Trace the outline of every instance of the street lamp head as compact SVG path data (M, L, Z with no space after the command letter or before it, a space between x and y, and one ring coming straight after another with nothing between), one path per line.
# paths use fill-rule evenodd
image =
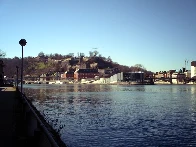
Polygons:
M26 41L25 39L21 39L19 42L19 43L21 46L25 46L27 42Z

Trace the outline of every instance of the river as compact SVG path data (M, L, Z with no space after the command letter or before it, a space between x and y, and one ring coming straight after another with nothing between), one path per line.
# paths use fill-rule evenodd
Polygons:
M28 98L33 99L33 103L53 128L58 131L62 139L68 147L98 147L141 146L196 146L196 85L132 85L128 86L120 85L97 85L85 84L81 85L73 84L56 85L33 84L29 85L24 85L24 91Z

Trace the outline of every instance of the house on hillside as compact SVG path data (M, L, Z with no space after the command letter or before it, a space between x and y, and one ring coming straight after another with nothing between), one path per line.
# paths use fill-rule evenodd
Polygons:
M69 79L73 80L74 78L74 72L72 71L66 71L65 73L61 74L61 79Z
M41 74L40 77L40 81L46 81L46 74Z
M78 81L80 81L82 79L93 79L97 76L99 76L99 74L98 69L79 69L75 71L74 74L74 79Z
M82 63L78 63L76 66L77 69L85 69L90 68L90 65L88 63L80 62Z
M94 62L90 64L90 68L96 68L98 64L99 63Z

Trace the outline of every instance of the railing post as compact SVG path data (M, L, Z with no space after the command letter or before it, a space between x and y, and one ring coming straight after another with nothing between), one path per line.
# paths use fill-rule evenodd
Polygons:
M27 135L30 136L34 136L35 134L34 133L37 128L37 120L32 112L28 112L27 115Z

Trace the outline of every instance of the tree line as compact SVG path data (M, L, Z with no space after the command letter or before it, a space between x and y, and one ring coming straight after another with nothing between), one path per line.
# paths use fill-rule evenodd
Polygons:
M78 53L76 57L73 52L66 55L58 54L60 53L50 54L46 54L43 52L38 53L37 57L33 57L29 56L28 57L24 57L23 64L24 74L29 75L40 75L44 73L53 72L64 72L68 70L70 70L74 71L77 67L75 66L78 62L79 61L71 60L69 62L70 66L65 65L67 64L63 64L60 62L54 62L54 59L58 61L70 58L74 58L72 59L78 58L89 57L88 64L94 63L98 63L97 66L99 68L117 68L122 72L135 72L140 71L145 72L149 72L151 71L147 71L145 67L141 64L137 64L132 66L120 65L119 63L112 61L111 57L105 57L98 53L100 52L96 51L89 51L89 56L85 56L85 54L83 53ZM12 58L5 58L6 54L2 51L0 49L0 56L3 61L5 65L4 70L4 75L6 75L9 77L14 77L16 74L16 66L18 66L20 70L21 68L21 58L16 57Z

